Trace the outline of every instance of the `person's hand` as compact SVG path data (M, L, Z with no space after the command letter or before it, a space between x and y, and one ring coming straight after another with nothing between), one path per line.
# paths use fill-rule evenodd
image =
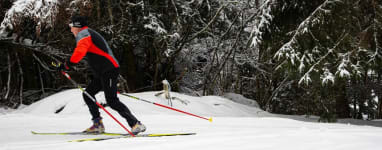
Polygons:
M57 64L56 68L58 72L59 70L60 72L63 71L68 71L70 69L66 62L62 63Z

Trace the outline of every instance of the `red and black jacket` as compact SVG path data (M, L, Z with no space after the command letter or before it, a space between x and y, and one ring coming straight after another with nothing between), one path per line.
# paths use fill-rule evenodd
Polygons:
M97 75L101 75L105 72L111 70L115 68L119 68L119 64L117 60L114 56L111 49L104 38L97 32L87 27L83 27L76 37L76 42L77 44L75 49L70 59L70 63L72 63L76 64L86 56L88 60L88 62L90 66L95 73Z

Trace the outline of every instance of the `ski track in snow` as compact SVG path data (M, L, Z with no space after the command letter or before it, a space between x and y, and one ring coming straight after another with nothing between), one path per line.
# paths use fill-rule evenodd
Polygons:
M382 128L378 127L334 123L330 124L307 121L299 121L278 116L264 112L257 108L235 103L224 98L214 96L202 97L194 97L173 93L173 96L190 101L188 106L176 101L173 102L175 108L206 117L213 117L212 123L202 119L182 114L119 95L121 101L125 103L131 110L148 128L145 133L177 133L194 132L198 135L166 137L144 137L115 139L102 141L76 142L67 142L67 141L87 138L108 137L99 135L33 135L30 131L45 132L79 132L90 126L90 115L83 102L81 93L77 90L69 90L53 95L27 107L12 112L6 111L0 114L0 150L70 150L93 149L115 150L136 149L142 150L161 149L173 149L192 150L199 149L234 150L238 149L257 150L353 150L363 149L368 150L381 150ZM104 120L106 132L126 132L106 114L100 110ZM132 94L138 97L166 105L167 101L162 97L152 96L157 92L147 92ZM116 118L126 125L128 124L113 110L107 108ZM96 98L102 102L103 94L98 94ZM65 105L61 112L57 114L53 112ZM382 123L380 120L373 123Z

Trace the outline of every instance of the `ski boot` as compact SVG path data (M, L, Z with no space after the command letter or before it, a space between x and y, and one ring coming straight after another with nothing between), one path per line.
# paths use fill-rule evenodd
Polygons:
M143 132L147 129L146 128L142 123L138 121L132 128L132 133L135 135L140 134L138 133Z
M93 125L89 128L84 131L83 132L83 133L92 134L100 134L105 132L105 130L102 120L102 118L97 118L93 120Z

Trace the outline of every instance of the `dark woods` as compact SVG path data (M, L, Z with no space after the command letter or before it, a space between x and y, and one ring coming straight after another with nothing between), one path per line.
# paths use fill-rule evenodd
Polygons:
M193 95L223 95L230 92L238 93L257 101L264 110L274 113L321 116L321 121L333 121L337 118L346 118L371 119L382 118L382 86L381 71L382 9L381 2L376 0L315 0L256 0L234 1L206 0L59 0L55 3L47 0L36 0L42 7L36 14L51 14L40 17L26 13L15 13L8 24L12 24L12 28L2 26L0 40L0 105L16 108L21 104L29 104L58 91L74 87L50 66L51 61L62 61L69 57L74 47L75 42L67 24L71 14L78 13L90 17L90 27L100 32L108 41L121 65L120 85L119 90L123 92L138 92L162 89L161 81L167 79L172 86L172 90ZM82 61L71 74L77 82L85 84L92 74L86 68L86 61ZM18 2L13 0L0 0L0 19L4 23L10 17L5 14ZM31 4L23 8L30 12L39 5Z

